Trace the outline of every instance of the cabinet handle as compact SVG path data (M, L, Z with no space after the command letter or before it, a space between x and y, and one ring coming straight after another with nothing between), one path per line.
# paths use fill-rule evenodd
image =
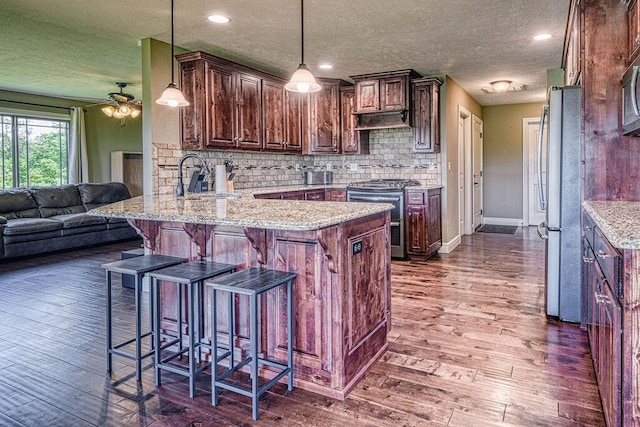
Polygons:
M239 137L238 138L238 142L242 142L243 140L243 138Z
M607 254L601 250L598 250L596 254L597 256L598 257L602 259L610 258L612 256L609 254Z
M594 262L594 258L586 257L588 256L583 256L583 262L587 264L592 263Z
M412 213L410 212L409 211L408 216L412 216Z
M584 230L585 232L589 232L593 230L593 228L589 226L584 226Z

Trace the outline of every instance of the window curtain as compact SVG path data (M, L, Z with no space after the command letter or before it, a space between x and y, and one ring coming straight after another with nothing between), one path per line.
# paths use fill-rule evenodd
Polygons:
M68 160L69 182L72 184L84 182L89 182L88 159L86 142L86 138L84 114L84 109L81 107L71 107L71 122L69 144L69 156Z

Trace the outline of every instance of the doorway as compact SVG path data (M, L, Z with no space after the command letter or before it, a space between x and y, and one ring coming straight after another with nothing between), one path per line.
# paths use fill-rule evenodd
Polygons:
M458 109L458 203L459 236L466 234L472 234L471 227L472 218L467 209L472 205L468 199L466 190L469 186L466 178L470 176L469 170L471 170L469 153L471 144L471 132L472 128L471 123L471 113L459 104Z
M539 198L539 183L538 176L540 170L542 174L541 181L543 184L543 190L546 185L546 158L542 157L541 168L539 168L538 161L538 145L540 137L540 117L535 118L523 118L523 223L526 225L537 225L545 220L546 215L544 210L542 210ZM543 145L546 141L546 124L542 136ZM546 156L546 150L543 146L542 155Z
M472 231L476 230L482 225L483 213L483 120L473 114L472 119L471 163L471 173L472 183L467 188L472 190L468 192L471 193Z
M482 159L483 147L483 120L472 114L461 106L459 106L458 145L459 202L459 234L471 235L482 225L483 211L483 163Z

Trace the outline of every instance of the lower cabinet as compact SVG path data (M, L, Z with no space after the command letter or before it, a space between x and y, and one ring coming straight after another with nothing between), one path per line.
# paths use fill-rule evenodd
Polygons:
M609 243L597 227L592 226L592 221L585 212L583 219L584 228L583 247L583 262L582 281L584 300L584 323L587 331L604 414L608 426L637 425L638 420L634 423L623 422L623 418L631 417L631 414L623 415L623 387L631 387L630 383L624 385L622 381L632 381L634 369L631 360L623 364L623 354L624 340L631 340L630 332L623 329L623 311L619 293L621 286L620 267L622 263L622 256ZM623 377L623 372L627 372L627 376Z
M415 255L428 257L434 254L440 248L442 243L441 230L441 189L422 190L407 190L405 196L405 220L406 250L408 255Z

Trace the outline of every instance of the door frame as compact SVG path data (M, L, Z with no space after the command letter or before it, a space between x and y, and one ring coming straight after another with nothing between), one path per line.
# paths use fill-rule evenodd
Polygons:
M458 207L458 234L461 238L463 234L472 234L472 231L467 233L469 226L467 223L468 210L472 210L472 206L468 208L467 197L468 186L467 182L469 179L468 172L471 168L470 160L466 160L471 157L467 154L470 152L472 128L471 125L472 116L471 112L466 109L462 106L458 104L458 118L457 122L458 134L458 166L457 177ZM463 131L460 132L460 124L461 120L463 124ZM460 174L463 174L461 179Z
M527 117L522 119L522 138L523 160L523 173L522 177L523 185L523 210L522 214L523 221L523 225L529 226L529 164L530 158L529 153L531 148L529 142L528 133L529 125L535 123L540 124L540 117Z

